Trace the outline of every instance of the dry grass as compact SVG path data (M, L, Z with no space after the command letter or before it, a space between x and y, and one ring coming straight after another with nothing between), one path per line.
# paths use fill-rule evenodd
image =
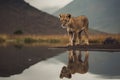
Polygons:
M23 43L28 45L29 43L33 43L30 45L36 45L34 44L41 45L46 45L47 44L52 45L52 44L56 45L61 44L59 45L64 45L68 43L69 41L69 40L67 35L13 35L1 34L0 37L0 43L4 44L2 43L4 42L8 43L12 42L18 44L16 43L21 43L19 44ZM94 44L95 43L100 43L101 44L106 38L111 37L115 39L120 42L120 35L118 34L106 34L108 35L104 34L106 35L90 35L89 38L90 43ZM83 36L83 41L85 38L85 36Z

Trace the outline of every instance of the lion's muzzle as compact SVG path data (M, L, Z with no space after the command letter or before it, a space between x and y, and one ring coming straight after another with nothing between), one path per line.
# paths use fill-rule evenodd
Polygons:
M63 28L68 28L63 24L60 26Z

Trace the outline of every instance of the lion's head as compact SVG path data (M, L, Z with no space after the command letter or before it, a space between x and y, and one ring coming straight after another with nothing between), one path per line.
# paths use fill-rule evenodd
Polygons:
M60 74L60 78L65 78L63 77L69 78L73 77L72 76L69 69L65 66L63 66L63 67Z
M71 14L60 14L59 17L61 24L62 27L65 28L67 27L71 17Z

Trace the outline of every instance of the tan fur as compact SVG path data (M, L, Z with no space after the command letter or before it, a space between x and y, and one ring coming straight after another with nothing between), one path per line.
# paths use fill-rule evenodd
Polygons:
M67 29L67 33L68 33L70 40L69 38L70 42L70 45L75 45L75 43L76 41L79 45L81 42L81 32L84 32L86 37L86 44L88 45L89 44L88 37L88 26L89 22L87 17L85 16L72 17L71 14L60 14L59 17L60 15L60 19L61 25L62 27Z

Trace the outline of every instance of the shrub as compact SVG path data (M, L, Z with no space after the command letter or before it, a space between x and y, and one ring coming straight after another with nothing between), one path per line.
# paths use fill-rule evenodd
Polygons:
M106 38L103 42L103 44L119 44L119 41L111 37Z
M0 38L0 43L5 42L5 39L1 37Z
M26 43L31 43L36 42L36 40L31 38L25 38L24 41Z
M21 30L16 30L14 33L14 34L19 35L23 34L23 31Z

